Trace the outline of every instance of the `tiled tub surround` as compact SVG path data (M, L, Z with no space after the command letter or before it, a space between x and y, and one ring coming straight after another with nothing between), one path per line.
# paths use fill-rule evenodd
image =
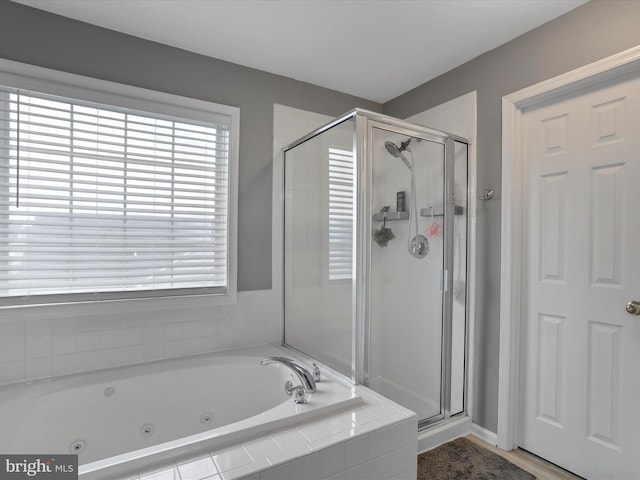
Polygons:
M282 325L280 309L280 297L274 289L238 293L236 304L214 305L208 297L180 297L16 307L0 308L0 385L15 382L180 357L232 349L280 341Z
M0 388L0 422L4 426L0 438L0 452L66 453L74 445L87 445L80 455L81 478L173 478L177 479L280 478L394 478L415 478L416 419L413 413L360 386L354 387L328 373L306 405L296 405L283 391L284 381L292 376L287 368L258 365L265 356L292 354L270 345L248 349L159 362L8 385ZM153 433L147 436L149 424Z
M385 480L389 479L415 480L417 475L416 448L417 416L411 412L364 387L356 386L353 391L361 397L361 402L349 409L309 422L278 430L228 447L221 451L212 451L189 458L178 459L162 466L141 471L134 475L124 476L121 480L260 480Z

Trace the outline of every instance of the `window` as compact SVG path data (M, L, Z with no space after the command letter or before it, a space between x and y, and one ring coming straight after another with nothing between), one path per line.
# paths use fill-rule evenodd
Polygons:
M15 297L78 294L73 298L121 298L200 293L227 293L235 287L230 285L230 175L232 122L192 119L25 90L12 87L0 87L0 295L6 302Z
M354 172L354 160L352 151L329 148L329 280L350 280L352 276L353 244Z

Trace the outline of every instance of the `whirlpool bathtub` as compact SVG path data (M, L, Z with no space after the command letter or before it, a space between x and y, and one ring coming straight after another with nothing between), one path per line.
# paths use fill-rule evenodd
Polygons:
M363 401L356 388L335 378L319 383L316 393L310 394L308 404L297 404L284 392L284 383L288 380L298 383L287 368L280 366L260 366L261 358L273 355L290 355L275 347L266 346L256 348L138 365L28 382L0 387L0 453L45 454L78 453L80 478L116 478L179 459L196 456L201 452L213 452L257 438L274 431L316 420L336 412L358 409Z

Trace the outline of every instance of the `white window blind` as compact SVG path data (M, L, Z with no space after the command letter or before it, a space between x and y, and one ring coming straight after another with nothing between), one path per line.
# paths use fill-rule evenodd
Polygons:
M176 289L203 292L225 292L227 287L228 254L229 126L188 120L9 88L0 87L0 297L75 293L116 292L176 293Z
M347 280L352 278L353 244L354 172L354 160L352 151L329 148L329 259L329 280Z

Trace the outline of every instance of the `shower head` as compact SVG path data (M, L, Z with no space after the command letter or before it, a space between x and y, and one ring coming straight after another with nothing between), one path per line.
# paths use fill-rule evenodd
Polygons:
M401 152L398 146L392 142L390 141L386 141L385 143L385 147L388 152L393 156L397 158L400 156Z
M402 151L406 149L410 140L406 142L401 143L401 146L399 147L391 141L386 141L385 146L386 150L395 158L400 158L410 171L413 171L413 167L407 158L403 155Z

